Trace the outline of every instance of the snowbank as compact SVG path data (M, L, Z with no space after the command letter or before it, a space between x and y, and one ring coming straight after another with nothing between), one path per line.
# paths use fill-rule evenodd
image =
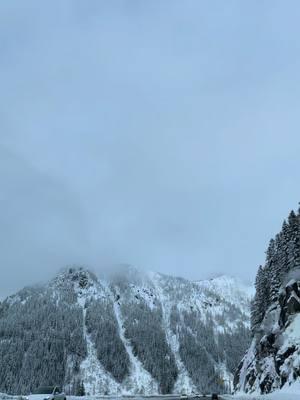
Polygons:
M225 399L240 400L294 400L298 398L300 398L300 382L296 382L290 385L285 385L282 389L266 395L262 395L256 394L254 393L250 395L242 394L237 394L233 396L221 396Z

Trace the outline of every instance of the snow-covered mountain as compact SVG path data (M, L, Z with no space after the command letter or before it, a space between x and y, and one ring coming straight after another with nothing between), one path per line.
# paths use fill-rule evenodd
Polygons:
M271 241L267 251L265 265L259 268L256 280L256 292L251 311L251 326L253 339L248 351L240 364L235 377L235 391L242 391L250 393L255 392L263 394L272 392L281 389L287 390L291 384L299 384L300 370L300 214L292 211L289 216L287 221L284 221L281 232Z
M221 390L229 389L234 370L250 342L249 314L252 289L232 278L223 276L212 280L195 282L156 273L144 273L130 266L125 266L114 273L98 276L83 268L67 268L46 284L23 289L0 304L0 391L10 393L26 393L40 385L58 384L64 387L67 393L81 392L84 385L86 394L143 394L193 392L212 390L217 388Z

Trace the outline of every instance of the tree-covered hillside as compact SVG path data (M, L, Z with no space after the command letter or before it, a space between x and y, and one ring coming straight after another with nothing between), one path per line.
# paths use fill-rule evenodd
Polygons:
M26 288L5 300L0 307L0 391L15 394L27 394L41 385L61 385L68 394L133 394L138 393L142 394L221 390L228 390L234 369L249 344L249 293L232 280L224 277L211 281L193 282L180 278L175 278L153 273L143 273L127 266L122 272L99 278L84 268L67 268L48 283L37 287ZM230 288L226 295L221 292L225 286Z
M300 315L300 213L291 211L287 220L283 222L281 231L271 240L267 250L265 264L259 267L255 282L256 291L251 308L251 328L253 340L249 349L239 366L235 378L235 384L236 390L242 390L248 392L258 391L262 393L268 393L300 378L300 335L297 328Z
M298 211L297 215L294 211L291 211L287 220L283 221L282 230L270 242L266 254L266 258L265 265L259 267L255 282L256 292L254 300L251 309L251 325L253 332L261 324L268 309L271 305L278 303L280 293L280 289L284 283L288 283L288 279L293 277L293 271L298 271L300 267L300 216Z

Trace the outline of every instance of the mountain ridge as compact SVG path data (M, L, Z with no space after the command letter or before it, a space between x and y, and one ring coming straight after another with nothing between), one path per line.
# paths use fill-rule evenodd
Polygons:
M235 286L231 278L215 281L194 282L153 272L142 272L132 267L111 273L109 277L98 276L82 267L77 268L69 267L59 273L48 283L23 289L0 304L0 357L7 365L4 371L0 367L0 391L11 393L22 393L32 389L38 384L49 383L50 378L63 386L67 393L75 393L83 381L87 394L145 394L200 391L229 386L232 379L233 365L246 349L249 333L249 293L237 288L228 301L220 289L225 282ZM8 353L16 354L16 347L22 347L23 351L17 358L16 367L1 346L5 341L10 344ZM242 337L242 344L235 355L223 350L232 348L237 336ZM26 373L29 364L38 371L36 381ZM62 367L58 372L54 367L59 361ZM50 365L46 375L45 358ZM35 326L36 331L32 332L30 323ZM11 380L12 371L17 382ZM209 383L208 375L214 378ZM239 300L242 307L236 306ZM8 339L13 330L13 336ZM31 354L34 350L36 357Z

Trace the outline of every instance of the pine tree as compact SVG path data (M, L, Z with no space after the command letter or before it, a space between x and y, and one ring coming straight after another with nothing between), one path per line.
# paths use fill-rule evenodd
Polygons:
M281 243L281 248L278 260L281 265L281 273L282 271L281 279L283 280L285 275L288 273L288 244L290 240L291 234L291 232L289 224L284 220L281 233L281 238L282 236Z
M288 220L290 236L289 238L287 250L287 255L288 271L290 271L296 268L300 257L299 240L298 241L299 235L299 219L296 215L294 211L292 210L289 215Z
M83 381L81 381L80 388L79 396L85 396L85 389Z
M266 298L268 298L267 293L267 280L266 271L264 267L260 265L256 278L255 285L256 291L255 296L252 302L251 311L251 327L252 331L261 323L264 317L267 308L266 303Z
M297 219L297 230L295 236L295 268L300 268L300 214L298 210Z
M283 273L284 275L284 268L286 260L285 242L285 238L282 231L280 234L276 235L275 241L273 241L273 245L274 249L273 254L271 259L267 258L266 263L267 268L268 272L270 287L270 296L269 300L270 304L278 301L280 286L281 288Z
M267 310L270 305L275 304L278 300L280 289L285 280L288 273L293 270L300 268L300 208L297 215L292 210L288 217L288 221L283 221L282 229L280 233L276 235L275 239L271 239L266 254L266 259L264 267L260 266L255 281L256 293L252 303L251 312L251 330L255 330L262 321Z
M81 396L79 397L85 396L85 389L83 381L78 380L76 381L75 394L77 396Z

